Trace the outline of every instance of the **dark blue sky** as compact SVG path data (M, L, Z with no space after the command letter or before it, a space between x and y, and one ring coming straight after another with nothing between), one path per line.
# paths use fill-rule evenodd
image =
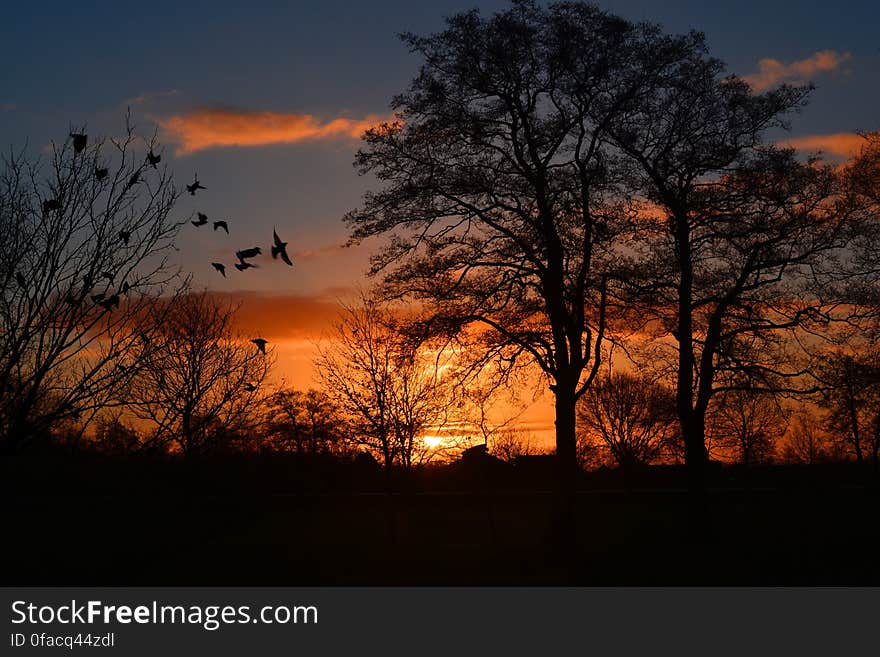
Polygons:
M69 124L87 123L92 134L118 134L127 103L141 126L149 131L151 121L206 107L313 115L323 121L341 117L356 119L387 112L389 100L416 72L417 62L394 36L401 31L430 32L441 28L443 16L478 5L486 14L507 4L503 2L446 1L426 3L377 0L361 3L326 0L319 2L278 3L172 2L134 3L6 2L0 36L4 72L0 96L0 145L42 144L65 136ZM188 254L198 253L191 263L198 282L225 290L244 288L310 294L354 284L365 266L367 250L345 253L328 248L345 238L340 216L356 204L369 181L358 178L350 163L357 141L346 136L287 144L211 148L169 160L182 182L196 170L211 192L195 202L187 197L180 211L187 213L196 208L229 220L233 234L228 242L205 232L190 231L182 244ZM794 122L794 135L822 135L880 128L880 8L877 2L683 1L606 0L599 5L630 18L657 21L676 32L694 28L706 32L713 54L727 61L732 72L745 75L756 71L761 58L773 58L786 65L828 50L847 57L834 71L818 72L813 78L819 87L808 110ZM296 273L280 279L276 268L267 268L225 281L216 277L208 262L229 256L245 228L262 236L276 223L301 253Z

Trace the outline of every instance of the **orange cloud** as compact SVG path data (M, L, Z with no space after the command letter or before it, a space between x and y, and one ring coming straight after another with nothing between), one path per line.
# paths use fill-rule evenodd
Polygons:
M375 115L370 115L362 119L337 118L323 123L313 115L262 111L248 111L224 109L200 109L188 113L157 120L169 141L180 144L175 154L185 155L209 148L229 146L260 146L274 144L291 144L308 140L343 138L359 138L363 132L388 119Z
M781 146L793 148L802 151L811 153L820 152L842 158L848 158L858 154L865 144L865 139L857 133L834 133L823 135L812 135L792 138L780 142Z
M334 297L343 297L346 291L330 289L319 295L269 294L247 291L232 292L228 293L213 291L209 294L219 299L230 301L240 307L235 319L236 327L245 334L260 335L272 341L279 340L304 339L317 338L330 327L339 314L340 306Z
M751 85L756 92L763 92L781 82L791 82L800 83L808 81L811 77L819 73L829 72L839 68L841 64L851 59L851 53L839 53L833 50L826 50L816 52L808 58L787 63L771 58L761 59L758 64L758 71L742 78Z

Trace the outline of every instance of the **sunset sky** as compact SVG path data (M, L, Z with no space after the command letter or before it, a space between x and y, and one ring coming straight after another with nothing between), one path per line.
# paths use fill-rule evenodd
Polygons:
M373 180L359 177L351 164L361 130L390 115L389 101L416 73L418 63L394 35L402 31L426 33L441 29L446 15L477 6L488 14L508 3L440 0L432 3L326 0L294 3L154 2L148 4L52 2L9 4L0 27L0 51L5 65L0 93L0 144L40 149L53 139L64 140L69 126L86 124L91 135L119 135L126 107L130 107L141 132L159 131L165 157L181 186L196 173L208 190L193 198L186 196L178 209L182 216L196 210L229 221L231 236L188 227L180 243L182 264L193 272L196 285L245 297L246 331L258 331L279 346L279 376L300 387L310 384L309 347L334 312L334 302L362 281L372 243L352 250L339 248L347 236L340 217L355 206ZM830 2L739 1L735 2L607 0L598 4L627 18L655 20L676 33L693 28L706 32L712 53L761 90L783 81L816 83L818 90L788 139L794 145L843 157L855 147L854 130L880 130L880 11L875 0ZM262 259L260 269L240 273L230 268L226 281L209 267L212 260L232 262L235 249L270 243L273 224L289 243L294 269Z

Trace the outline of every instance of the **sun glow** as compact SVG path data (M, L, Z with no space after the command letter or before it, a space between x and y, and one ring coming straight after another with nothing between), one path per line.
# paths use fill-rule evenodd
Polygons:
M445 438L444 436L432 435L427 435L423 437L423 441L428 448L433 449L438 447L444 442Z

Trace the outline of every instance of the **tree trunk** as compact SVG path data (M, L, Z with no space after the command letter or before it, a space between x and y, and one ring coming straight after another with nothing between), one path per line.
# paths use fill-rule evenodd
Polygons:
M576 569L576 521L575 506L577 471L575 393L574 386L559 384L556 390L555 409L556 457L556 478L554 490L554 526L556 555L563 572L563 579L570 584L574 580Z
M685 460L688 477L688 487L692 493L702 493L705 489L705 478L708 456L705 444L705 415L691 409L681 420L680 424L685 448Z
M679 342L676 395L676 408L685 448L685 465L688 475L688 486L692 493L700 494L704 488L704 480L707 455L705 444L705 412L695 407L693 398L694 390L694 360L693 291L694 280L689 219L686 214L675 214L675 223L676 253L680 268L677 315L678 327L676 338Z

